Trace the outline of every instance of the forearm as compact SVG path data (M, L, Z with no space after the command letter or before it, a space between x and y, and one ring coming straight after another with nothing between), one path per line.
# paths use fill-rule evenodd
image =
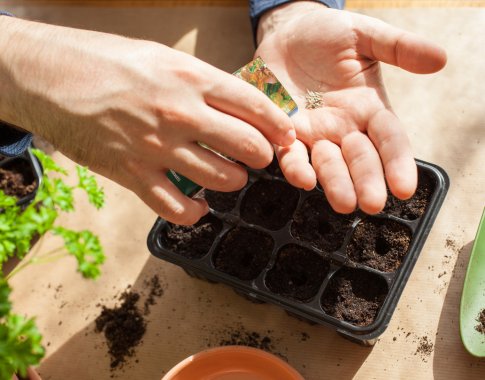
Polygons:
M118 53L115 44L108 54L105 48L107 41L113 38L126 39L100 33L44 24L6 17L0 17L0 79L0 120L17 126L27 131L39 134L51 140L56 140L54 134L59 134L59 128L64 114L71 108L72 102L78 103L88 99L92 103L91 95L95 93L95 87L107 79L100 75L104 66L108 67ZM126 50L123 55L127 60ZM92 59L99 56L103 59Z
M36 43L36 39L43 38L52 38L47 36L48 30L44 25L7 17L0 17L0 49L1 53L0 58L0 94L0 119L29 131L33 131L32 119L27 116L32 114L40 95L38 89L39 83L46 80L42 62L37 61L37 57L42 61L46 60L45 54L40 54L44 48L43 44Z

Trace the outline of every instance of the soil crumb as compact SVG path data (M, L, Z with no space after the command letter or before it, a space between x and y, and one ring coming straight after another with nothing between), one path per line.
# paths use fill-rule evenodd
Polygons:
M460 249L456 241L449 237L446 239L445 246L445 247L449 249L455 253L459 253Z
M420 218L425 213L427 206L431 199L436 185L430 175L422 169L419 169L418 176L418 186L414 195L409 200L400 200L392 195L389 190L386 205L383 212L389 214L408 220L414 220Z
M150 306L155 304L155 298L161 296L163 292L158 275L153 276L143 284L149 289L149 293L144 303L144 313L141 312L137 305L141 297L140 293L133 291L129 285L118 299L120 304L112 308L102 306L101 312L95 321L95 331L99 333L103 332L107 342L108 350L111 359L110 366L112 370L122 367L126 362L128 358L134 356L136 347L141 343L146 330L147 322L144 316L148 314Z
M240 192L241 191L229 192L218 192L205 189L201 195L207 201L209 206L214 210L221 212L228 212L232 210L236 205Z
M161 234L161 240L164 247L175 252L185 257L193 259L200 258L209 252L213 242L217 235L222 229L222 222L211 214L207 214L194 225L190 226L169 224L169 227L164 230Z
M324 312L338 319L343 320L358 326L368 326L374 321L385 298L387 293L387 285L384 279L374 274L360 269L356 270L347 268L343 268L333 276L322 296L322 305Z
M476 320L479 322L478 325L475 326L475 330L481 333L481 334L485 334L485 309L483 309L479 314Z
M398 268L408 251L411 239L411 231L407 226L391 220L385 220L374 218L369 218L360 222L355 229L348 246L346 250L348 255L352 261L363 264L375 269L385 272L393 272Z
M278 257L272 270L268 272L265 282L269 289L275 293L300 301L305 301L310 299L315 296L330 268L329 264L318 254L306 248L296 245L287 245L278 253Z
M246 192L241 202L240 214L242 219L248 223L258 225L271 230L277 230L283 228L290 220L293 213L297 206L299 198L299 193L297 189L282 181L261 179L254 183Z
M418 347L415 353L415 355L419 354L422 358L423 361L426 361L427 357L429 357L433 351L434 349L434 345L429 339L427 336L424 336L419 339L418 343L419 343Z
M144 315L148 315L150 311L150 307L156 303L156 298L160 298L163 295L164 291L161 285L160 280L158 276L155 275L149 279L144 281L145 287L149 289L149 293L144 303Z
M0 188L6 195L13 196L20 198L24 197L34 191L37 185L37 182L34 177L29 163L22 159L7 162L4 166L0 168Z
M211 339L212 344L208 344L209 347L214 346L226 346L233 345L246 346L260 349L278 356L286 361L288 361L287 357L275 346L280 341L272 336L273 330L268 330L264 333L249 330L240 324L234 327L224 329L216 333L215 338Z
M269 260L274 244L274 242L271 236L258 230L236 227L228 232L223 238L214 255L214 262L216 269L236 277L242 280L251 280L257 277L266 266Z

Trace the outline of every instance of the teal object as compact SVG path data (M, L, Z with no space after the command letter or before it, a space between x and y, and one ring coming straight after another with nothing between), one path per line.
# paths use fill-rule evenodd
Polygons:
M175 184L180 191L185 195L192 197L203 188L189 179L179 174L172 170L167 171L167 176L171 182Z
M484 210L472 250L465 279L461 301L460 314L460 332L462 341L467 351L472 355L478 357L485 357L485 335L476 330L476 326L479 325L477 318L481 310L485 309L485 210Z

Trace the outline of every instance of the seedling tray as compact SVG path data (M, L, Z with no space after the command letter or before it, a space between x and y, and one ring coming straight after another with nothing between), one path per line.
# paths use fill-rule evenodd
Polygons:
M7 158L8 157L2 157L0 164L0 169L4 169L15 176L21 177L23 181L22 185L27 189L26 194L17 194L11 189L9 190L14 192L11 195L18 197L18 205L25 206L32 202L36 195L42 179L42 168L36 157L32 153L29 148L26 152L19 156Z
M384 211L374 217L358 211L350 215L337 214L329 206L320 188L308 192L294 188L285 181L275 163L264 170L250 171L248 184L240 192L218 193L205 190L205 196L212 210L194 226L177 226L158 217L148 237L148 246L153 255L182 267L190 275L210 281L223 283L233 287L236 292L256 302L267 302L281 306L291 315L309 322L328 326L352 341L371 346L387 327L404 288L449 188L449 179L444 170L435 165L417 160L419 179L417 192L409 201L399 201L390 194Z

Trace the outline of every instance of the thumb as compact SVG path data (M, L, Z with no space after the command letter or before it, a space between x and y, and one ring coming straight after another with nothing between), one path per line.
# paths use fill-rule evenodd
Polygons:
M446 63L446 52L442 48L420 36L405 31L390 25L377 19L362 15L355 15L354 25L357 35L357 52L362 55L373 60L380 61L397 66L405 70L415 73L422 74L433 73L442 69Z

